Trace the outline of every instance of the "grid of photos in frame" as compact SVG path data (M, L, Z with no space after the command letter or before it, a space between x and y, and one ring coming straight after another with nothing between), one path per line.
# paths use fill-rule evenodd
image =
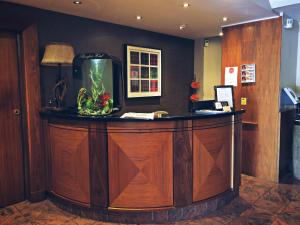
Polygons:
M129 74L130 90L131 93L157 93L159 90L159 53L156 52L146 51L134 49L135 50L130 50L130 54L129 58L130 62Z

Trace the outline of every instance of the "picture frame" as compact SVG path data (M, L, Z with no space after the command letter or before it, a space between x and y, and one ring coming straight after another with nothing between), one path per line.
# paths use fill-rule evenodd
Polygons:
M255 83L256 81L256 64L252 63L254 64L245 64L241 65L241 83L244 84L251 83Z
M162 88L161 80L162 82L161 66L162 68L161 59L161 55L162 51L159 49L150 48L142 47L131 45L125 45L126 69L126 94L127 98L155 97L160 97L162 94Z
M235 109L234 100L234 90L233 85L217 85L219 86L214 86L215 94L215 101L220 102L228 102L228 104L233 111Z

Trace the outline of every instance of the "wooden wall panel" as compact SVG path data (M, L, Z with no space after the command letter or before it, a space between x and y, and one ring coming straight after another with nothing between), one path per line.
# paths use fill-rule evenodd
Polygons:
M56 194L69 199L86 205L90 205L90 186L89 163L89 142L88 129L82 128L77 128L69 126L55 125L49 124L49 133L51 145L51 175L52 179L51 190Z
M23 77L22 82L24 86L25 100L25 109L23 113L27 117L24 117L24 129L25 137L28 147L27 149L28 167L29 199L32 201L38 201L44 198L46 185L45 182L45 157L41 142L42 142L40 113L41 107L40 85L39 60L38 37L36 25L32 25L21 32L21 43L22 47L21 56L23 65L22 68Z
M193 202L198 201L212 197L229 189L231 184L231 138L232 128L231 124L226 126L213 128L202 129L193 131L193 198Z
M222 47L222 80L224 83L224 71L226 66L240 66L243 64L252 63L256 63L256 83L252 84L240 84L240 69L239 74L238 86L235 90L235 101L236 105L240 106L240 97L246 97L248 101L247 106L242 106L246 111L243 121L244 122L242 168L245 173L270 180L277 181L278 179L279 121L280 67L281 33L282 29L281 18L267 20L225 28Z
M158 207L173 206L173 143L172 132L138 133L108 133L108 156L109 178L109 206L117 208L141 208Z

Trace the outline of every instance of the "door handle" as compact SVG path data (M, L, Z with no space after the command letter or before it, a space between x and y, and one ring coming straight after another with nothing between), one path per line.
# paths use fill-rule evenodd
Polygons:
M19 116L21 114L20 109L13 109L13 113L15 116Z

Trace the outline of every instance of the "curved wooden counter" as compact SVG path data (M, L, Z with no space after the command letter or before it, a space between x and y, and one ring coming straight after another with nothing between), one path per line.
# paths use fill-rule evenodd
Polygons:
M48 191L53 200L62 208L81 215L105 221L138 223L151 222L167 222L191 218L195 216L203 215L225 204L237 195L240 182L240 171L239 160L241 148L241 112L237 113L228 113L215 116L193 115L182 117L173 117L158 119L153 121L127 120L117 118L87 119L77 119L73 117L63 117L58 114L43 114L44 121L45 143L48 154Z

